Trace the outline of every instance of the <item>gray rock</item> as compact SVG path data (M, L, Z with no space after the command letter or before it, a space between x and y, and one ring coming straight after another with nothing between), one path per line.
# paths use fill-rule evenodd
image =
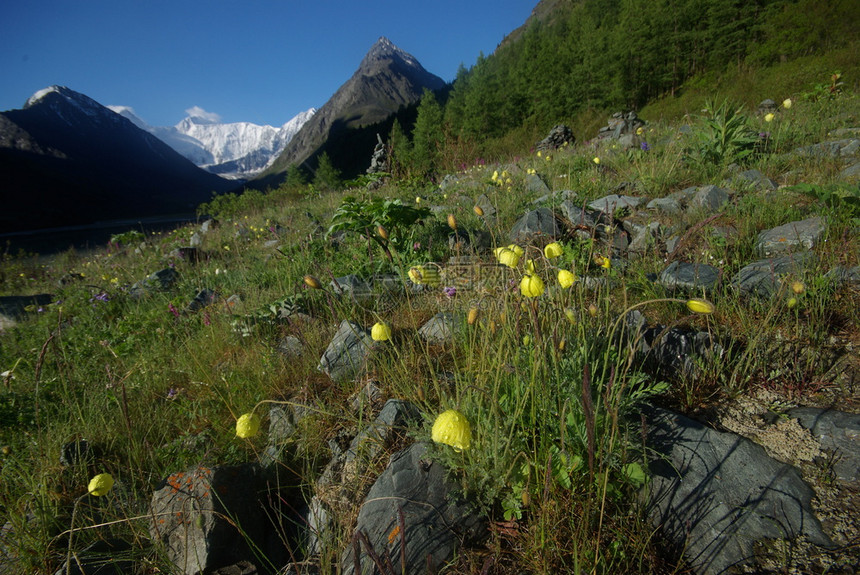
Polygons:
M202 236L200 232L196 231L191 235L189 242L190 246L198 248L202 245Z
M826 229L826 221L818 215L804 220L788 223L762 232L758 235L755 248L758 253L764 256L770 256L798 251L805 249L810 250L815 246Z
M625 318L625 323L628 330L628 337L633 344L637 354L662 373L670 377L694 377L700 374L702 363L712 361L723 356L724 348L710 333L678 327L668 327L658 323L648 328L646 317L637 310L632 310Z
M431 343L438 344L452 341L455 333L456 325L456 320L455 315L451 312L439 312L424 324L418 331L425 341Z
M678 214L681 210L681 205L678 200L670 197L658 198L650 201L646 206L648 209L657 210L670 214Z
M660 234L660 226L659 222L651 222L646 225L641 225L636 223L631 220L624 220L621 225L629 235L630 239L629 244L626 248L628 252L635 254L643 254L655 247L656 241Z
M542 140L535 145L535 150L545 151L554 150L566 145L573 145L575 142L575 138L570 128L562 124L560 124L553 127L547 137Z
M213 290L208 288L204 288L197 293L192 301L186 306L185 311L192 313L199 311L217 302L220 298L219 294Z
M769 112L773 112L777 110L777 104L771 99L769 98L764 100L758 105L758 109L759 113L764 114Z
M286 549L282 542L278 547L268 535L273 531L284 527L271 524L270 517L277 515L270 509L265 509L261 502L266 497L267 483L259 465L247 464L233 467L197 467L170 475L154 493L151 502L152 517L150 525L151 538L163 544L166 556L174 566L177 572L194 575L255 558L255 550L262 550L274 565L287 558Z
M649 447L653 448L656 456L650 462L651 481L647 489L649 517L677 549L682 551L687 562L698 575L724 574L728 569L755 565L754 543L763 540L794 540L802 536L815 545L831 548L832 542L823 531L811 507L812 491L795 468L770 458L762 447L740 436L710 429L682 415L661 408L645 408L644 413Z
M527 191L532 194L546 194L550 193L550 189L542 179L536 174L527 174L525 181Z
M730 197L728 190L712 185L708 185L699 188L690 200L689 205L693 208L701 208L713 212L718 211L729 201Z
M143 280L137 282L130 287L129 293L132 298L137 299L156 291L165 291L170 289L179 279L179 274L174 268L168 267L153 273Z
M788 414L791 418L796 418L803 427L810 430L817 439L822 447L835 453L833 469L838 480L849 483L860 483L860 415L827 409L802 407L789 410Z
M737 272L731 283L745 295L755 295L767 297L777 293L781 287L781 278L788 275L800 277L814 259L814 255L810 252L804 252L776 258L760 260L747 265Z
M601 231L607 227L612 225L613 219L611 215L602 211L590 209L581 205L578 205L571 200L565 200L560 204L559 208L563 216L575 227L584 227L591 231Z
M289 359L300 357L303 353L303 344L296 336L289 335L282 338L279 342L277 347L278 351L284 358Z
M775 190L778 188L778 184L773 180L765 176L763 173L756 169L752 169L738 173L734 178L735 181L747 182L752 184L761 189L771 190Z
M467 503L457 498L458 487L447 480L444 467L428 458L425 444L415 444L393 456L387 468L374 484L360 509L352 545L348 545L340 563L345 575L356 575L356 563L360 564L359 573L373 572L374 565L368 552L369 547L384 561L390 561L397 573L417 573L436 572L453 558L459 544L475 544L486 537L486 522L472 510ZM356 547L359 551L359 557L354 556ZM401 552L405 559L401 562Z
M335 278L330 282L330 286L334 293L344 295L348 295L355 299L365 299L372 296L372 289L370 284L355 274L348 275Z
M356 379L364 372L367 359L372 349L373 341L368 331L357 324L344 320L333 338L320 361L318 368L329 376L333 381L337 382Z
M658 281L662 286L672 289L678 288L697 291L704 289L709 291L716 287L720 277L720 270L712 266L704 264L674 261L661 272Z
M206 234L217 226L218 221L210 218L201 223L199 230L201 234Z
M527 213L518 220L514 225L509 235L510 241L528 243L539 237L555 239L562 233L562 227L554 214L550 209L541 207Z
M631 196L614 194L610 194L591 202L588 206L590 209L602 212L612 216L616 210L623 209L634 209L647 202L647 198L642 198Z
M644 126L645 122L638 118L635 112L631 111L626 113L617 112L613 114L606 126L601 127L597 135L597 139L603 139L607 138L618 139L625 134L635 134L638 128Z
M840 178L846 180L851 180L855 179L860 178L860 161L847 167L840 172Z
M497 210L489 198L486 194L482 194L475 200L475 206L480 207L483 212L482 218L487 221L488 224L493 225L496 221Z

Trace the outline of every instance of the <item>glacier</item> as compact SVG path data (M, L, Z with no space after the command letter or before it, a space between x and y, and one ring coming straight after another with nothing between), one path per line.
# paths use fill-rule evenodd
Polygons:
M133 109L127 106L107 106L114 111L160 139L201 168L225 178L240 180L248 179L268 168L298 131L317 112L314 107L298 114L280 127L242 122L225 123L213 122L210 115L190 115L171 127L150 126L135 114Z

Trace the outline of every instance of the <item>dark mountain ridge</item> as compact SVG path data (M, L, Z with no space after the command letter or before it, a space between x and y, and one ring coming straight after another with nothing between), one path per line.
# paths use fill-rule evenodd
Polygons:
M290 165L314 164L312 160L324 145L330 148L339 148L338 140L350 137L351 132L383 121L402 108L419 101L425 88L437 91L446 85L445 81L428 71L412 56L399 48L386 38L382 36L365 55L356 71L298 132L272 166L261 177L257 183L274 184L281 179ZM354 158L331 158L339 168L349 170L355 158L363 158L368 163L376 140L374 135L372 139L360 138L361 144L353 149Z
M236 184L202 170L154 136L140 129L130 121L88 97L65 87L53 86L35 93L21 109L0 113L0 187L3 205L0 215L0 232L6 232L91 223L101 220L193 212L197 204L211 198L212 193L226 191Z

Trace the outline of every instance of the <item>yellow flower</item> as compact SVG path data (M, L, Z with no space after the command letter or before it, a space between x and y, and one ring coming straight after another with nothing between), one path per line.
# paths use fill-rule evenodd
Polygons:
M304 283L309 287L313 289L322 289L321 282L315 277L311 275L305 275L303 279ZM217 276L217 269L216 274Z
M687 308L693 313L707 315L714 313L715 307L712 303L706 300L694 298L687 301L686 304Z
M803 282L799 281L792 282L791 288L794 294L799 295L804 294L806 289Z
M524 267L527 274L532 274L536 273L536 267L535 262L531 259L527 259Z
M447 218L447 222L449 226L449 227L455 230L457 229L457 223L454 214L448 214Z
M449 445L459 452L469 448L471 441L471 433L470 424L463 414L455 410L451 409L440 414L436 419L432 428L431 437L434 442Z
M638 135L642 135L644 131L642 127L641 126L637 128L636 133Z
M558 273L558 281L562 288L568 288L574 284L576 280L575 274L569 271L564 269L560 269Z
M415 201L416 204L420 204L421 200L420 196L416 196Z
M520 257L516 252L508 248L500 248L497 254L498 261L502 264L514 269L518 264Z
M772 122L774 118L775 117L773 113L769 113L764 116L765 123L766 122Z
M392 335L392 331L390 327L386 324L381 322L376 322L371 330L371 336L374 341L386 341L390 339Z
M595 156L592 161L596 164L600 164L600 158L596 156Z
M240 438L244 439L253 437L258 434L261 423L260 417L254 413L245 413L238 418L236 424L236 435Z
M595 256L595 260L600 266L607 270L611 268L611 259L607 257L600 256Z
M434 288L439 285L441 281L438 271L434 268L426 266L419 266L417 267L412 267L408 272L409 278L416 284L424 284Z
M484 215L484 211L480 206L476 205L473 208L474 213L478 216L481 217Z
M525 275L521 281L520 286L520 292L525 296L531 298L537 297L544 293L544 283L538 275Z
M499 174L497 170L496 169L493 173L491 178L494 182L498 180L499 176Z
M230 246L228 245L224 245L223 248L226 251L230 251Z
M797 306L798 302L797 298L796 297L792 297L787 300L787 308L792 309Z
M524 252L523 248L515 244L511 244L507 246L507 249L514 251L517 255L517 256L521 257L524 253Z
M536 155L538 156L536 157L542 157L542 152L539 150Z
M787 99L785 99L782 104L785 109L787 109L791 108L792 104L792 100L789 98Z
M561 256L563 253L563 249L561 245L557 242L553 242L544 247L544 253L548 259L552 259Z
M107 473L102 473L93 477L89 483L88 488L89 495L98 496L102 496L108 493L114 484L114 481L111 475Z

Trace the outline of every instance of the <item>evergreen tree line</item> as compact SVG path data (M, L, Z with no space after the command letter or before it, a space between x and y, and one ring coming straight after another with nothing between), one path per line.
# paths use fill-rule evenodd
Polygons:
M584 109L638 109L652 99L675 93L688 78L707 72L720 72L731 66L766 66L775 62L823 51L857 36L856 24L860 19L860 3L852 0L574 0L561 3L544 22L533 18L517 39L505 44L489 57L482 54L470 69L461 66L450 89L440 94L424 92L414 125L405 127L395 120L389 138L395 175L425 175L440 167L451 168L470 150L480 152L481 142L501 137L523 126L535 126L544 130Z

